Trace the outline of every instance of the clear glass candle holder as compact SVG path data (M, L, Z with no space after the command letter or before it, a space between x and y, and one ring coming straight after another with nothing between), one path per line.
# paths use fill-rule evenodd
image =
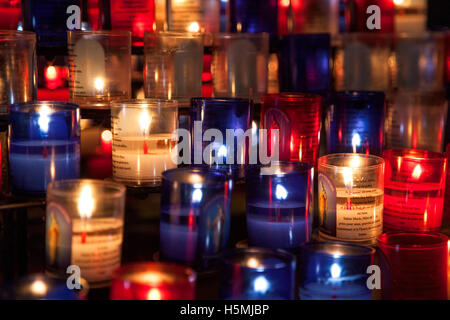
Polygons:
M330 43L330 35L326 33L324 34L294 34L281 37L278 50L278 71L280 92L299 92L326 93L330 88L330 54L331 50Z
M386 162L385 177L384 216L383 217L385 231L425 232L430 231L440 231L442 220L443 211L447 160L444 154L412 149L391 149L383 151L383 156Z
M227 244L229 236L232 182L227 174L207 168L179 168L166 171L163 174L161 202L160 231L160 257L165 260L188 264L201 268L214 260Z
M395 29L395 0L350 0L346 2L346 7L345 12L347 31L352 32L364 32L387 33L393 33ZM368 29L368 23L367 23L371 13L373 14L372 10L368 12L368 8L373 5L378 6L380 23L379 28Z
M382 279L381 288L382 299L389 300L447 300L448 237L439 233L383 233L378 240L378 247L380 251L381 281Z
M48 183L57 180L80 178L80 121L79 106L62 102L40 101L10 105L9 126L9 166L10 182L14 193L32 194L41 195L45 193Z
M327 33L335 35L339 32L339 0L290 0L292 10L293 20L293 24L292 29L293 33Z
M267 136L266 141L270 141L273 130L279 130L279 159L283 161L298 161L307 163L316 167L319 153L321 118L322 96L314 94L290 93L282 93L278 94L267 94L263 96L261 108L261 118L260 129L267 129ZM260 147L265 147L261 140Z
M395 64L394 71L394 78L396 82L396 88L404 90L419 90L423 91L430 90L442 90L444 85L445 41L444 33L427 33L413 34L405 33L396 35L394 43Z
M132 100L114 101L111 105L112 134L113 142L112 150L113 168L113 176L114 180L133 186L145 186L160 185L162 174L165 170L177 167L177 156L175 142L171 138L178 125L178 110L176 101L166 100L148 99L146 100Z
M266 33L230 33L228 34L215 34L213 40L213 46L211 70L213 75L213 89L215 97L235 97L251 99L256 103L260 102L262 94L267 93L268 76L269 35Z
M336 240L356 243L363 245L375 245L378 235L382 233L384 182L384 160L378 156L359 154L331 154L319 158L318 169L318 190L319 212L320 216L319 239Z
M342 33L337 38L337 46L334 56L334 82L336 91L382 91L387 92L392 89L392 75L390 63L392 52L392 35L384 33Z
M367 281L370 275L366 271L374 262L375 249L367 247L350 244L335 242L306 243L301 247L300 260L302 263L300 267L300 282L299 295L301 300L370 300L372 296L372 292L367 285Z
M0 65L0 113L6 113L6 107L11 104L31 101L35 99L37 95L36 72L36 35L31 32L14 31L0 31L0 58L2 62Z
M264 248L241 248L228 251L222 255L221 284L221 299L230 300L294 300L295 283L296 261L295 256L284 251Z
M121 265L121 250L122 246L126 187L117 183L99 180L65 180L51 183L48 188L47 195L46 220L46 271L56 276L66 278L66 271L69 266L76 266L82 277L86 279L92 287L106 286L111 278L113 271Z
M151 262L141 262L139 263L133 263L125 265L114 271L111 284L110 296L111 300L194 300L195 294L196 273L192 269L174 264Z
M96 109L109 108L110 101L127 99L131 99L131 32L127 31L80 31L68 31L69 71L69 82L70 100L75 103L79 104L81 108L98 108Z
M245 165L249 163L250 152L256 150L248 148L250 144L253 149L253 144L239 143L237 138L233 138L233 146L229 140L227 143L227 129L235 130L240 130L244 133L251 128L252 114L253 105L251 100L236 98L194 98L191 102L191 108L190 112L191 122L190 128L191 138L191 146L192 150L191 155L192 163L196 165L204 164L214 168L231 174L233 178L243 178ZM222 136L222 141L214 140L213 142L202 139L207 131L211 129L219 131ZM252 133L252 139L256 139Z
M167 18L168 30L180 32L191 32L214 33L219 32L220 26L220 3L216 0L196 0L187 2L175 0L169 0L166 2L167 8Z
M325 124L327 141L327 153L357 153L372 154L382 156L384 129L385 101L385 94L381 92L349 91L351 92L338 92L331 95L330 103Z
M428 150L436 152L442 152L444 147L446 119L447 119L448 105L444 91L427 92L421 91L405 91L401 90L393 94L386 105L385 136L385 147L390 149L413 148Z
M194 33L168 32L162 32L160 33L146 33L145 40L145 55L144 80L145 96L149 98L154 98L173 99L178 101L180 109L190 109L190 98L202 96L202 76L203 66L204 42L202 34Z
M249 244L253 246L280 249L296 249L303 243L311 239L313 216L313 189L314 170L311 165L298 162L273 162L269 165L248 167L246 171L246 191L247 225Z

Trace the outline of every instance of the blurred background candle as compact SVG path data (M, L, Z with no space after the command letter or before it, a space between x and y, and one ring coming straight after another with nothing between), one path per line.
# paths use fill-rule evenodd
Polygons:
M121 253L123 234L123 225L125 201L125 187L120 184L99 180L64 180L50 184L47 193L46 224L46 270L51 274L65 278L68 265L75 265L79 267L82 276L88 281L91 286L103 286L108 283L114 270L121 265Z
M393 33L395 25L394 21L395 13L395 7L394 3L398 2L398 0L348 0L346 4L346 21L347 31L352 32L366 32L389 33ZM380 22L380 29L368 29L367 24L368 18L374 13L373 11L367 12L368 7L375 4L380 10L379 14Z
M427 28L426 24L427 20L427 0L394 0L395 8L395 33L420 33L424 32Z
M250 151L246 143L237 144L237 137L234 139L234 144L233 149L226 145L226 129L236 130L240 129L244 132L251 128L252 110L253 106L251 100L235 98L194 98L191 104L191 130L192 162L198 165L198 161L220 170L225 171L231 174L233 178L242 178L244 175L244 168L248 161L247 155ZM208 129L214 129L218 130L222 133L223 139L222 143L217 142L203 141L201 138ZM234 158L227 161L233 160L233 164L226 164L228 154ZM206 153L205 150L212 143L206 158L204 157ZM198 125L201 120L201 129Z
M220 0L167 0L167 18L168 30L172 31L187 32L217 33L220 29L220 21L219 17L220 13Z
M368 277L367 268L374 264L374 257L375 249L367 247L349 244L334 242L322 242L320 243L309 243L302 245L301 249L300 260L302 263L300 269L300 285L299 294L301 300L371 300L372 293L367 284Z
M131 33L128 31L68 31L68 38L69 62L69 80L70 100L80 105L81 108L108 108L111 101L131 98Z
M268 140L274 129L279 129L279 159L286 161L301 161L316 166L319 153L321 118L321 110L322 100L321 95L296 93L265 94L262 99L261 116L261 122L260 127L267 130Z
M335 240L358 243L364 245L375 244L378 235L382 233L384 181L384 160L378 156L357 154L331 154L319 158L318 193L320 221L319 235L320 239Z
M448 257L448 237L439 233L383 233L378 240L378 246L381 252L381 274L382 282L381 287L382 298L388 300L447 300L447 279Z
M179 168L166 171L163 174L161 201L160 232L160 253L162 259L181 263L194 264L201 267L208 264L210 259L212 259L224 249L227 244L229 235L232 182L227 174L207 168Z
M242 248L228 251L222 255L221 274L221 299L230 300L290 300L294 299L296 261L294 256L282 250L267 249L261 248Z
M329 90L330 86L330 34L296 34L294 35L286 35L281 38L278 49L279 71L279 84L280 92L307 92L323 94Z
M250 245L260 247L290 249L298 248L303 242L309 241L311 237L313 216L312 206L313 198L313 187L314 171L312 166L297 162L271 162L271 165L259 166L250 166L246 171L246 194L247 216L247 227Z
M177 167L175 147L175 141L172 141L172 134L177 127L177 101L149 99L147 100L134 100L116 101L112 103L111 110L112 122L113 150L112 154L113 160L113 174L114 180L122 182L128 185L156 185L161 183L162 171Z
M251 99L259 104L262 94L267 93L268 71L269 37L267 33L231 33L227 34L214 34L213 43L212 63L211 68L213 76L213 88L215 97L235 97Z
M156 34L147 33L145 39L145 55L144 78L145 97L150 98L175 99L179 105L179 113L180 127L189 129L189 115L190 99L194 97L198 97L202 96L202 79L204 46L203 41L203 35L192 33L161 32Z
M354 91L352 92L339 92L332 94L330 105L328 109L326 122L327 150L328 153L359 153L372 154L381 156L382 152L383 142L385 102L385 96L383 92L362 92Z
M440 231L442 219L447 160L444 154L420 150L406 149L400 150L386 150L382 153L386 163L385 172L384 225L384 231Z
M386 105L385 136L385 148L410 148L428 150L438 152L442 152L444 147L448 106L444 91L419 91L401 90L390 96L389 101Z
M73 104L58 102L44 101L11 105L9 120L9 154L11 185L15 193L40 194L45 193L48 183L52 181L77 178L80 176L80 122L79 107Z
M336 46L334 57L334 85L336 91L382 91L386 92L392 89L391 60L392 34L352 33L342 33L336 39Z
M230 0L230 17L231 31L236 32L255 33L266 32L273 36L277 36L278 24L278 0L261 0L257 1L237 0Z
M192 269L185 267L167 263L143 262L139 263L133 263L125 265L115 271L112 278L110 294L111 300L193 300L195 297L195 292L196 274Z

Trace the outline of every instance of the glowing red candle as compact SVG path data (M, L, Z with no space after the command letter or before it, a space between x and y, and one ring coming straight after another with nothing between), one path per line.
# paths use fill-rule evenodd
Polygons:
M435 300L447 300L448 237L439 233L384 233L378 237L378 247L381 251L380 260L382 284L382 299L405 300L422 300L426 299Z
M196 274L192 269L174 264L148 262L150 263L134 263L126 265L118 269L114 272L111 284L111 291L110 296L111 300L193 300L195 296L195 290Z
M322 96L313 94L285 93L279 94L268 94L263 97L261 112L261 129L267 129L268 139L270 139L271 129L279 129L279 159L285 161L301 161L315 166L317 164L319 145L319 136L321 116L321 112Z
M385 170L385 185L384 208L383 221L384 219L384 230L405 231L440 231L442 220L447 159L440 153L411 149L400 149L398 150L385 150L383 154L386 163Z
M390 33L394 32L395 5L393 0L352 0L348 2L346 10L347 30L353 32L375 32ZM374 10L367 14L368 7L374 5L378 6L380 9L379 17L380 17L381 29L368 29L367 23L371 16L374 15Z

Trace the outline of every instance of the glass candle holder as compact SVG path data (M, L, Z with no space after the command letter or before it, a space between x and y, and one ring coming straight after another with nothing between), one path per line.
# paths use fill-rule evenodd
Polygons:
M232 141L226 141L227 133L227 129L238 130L243 130L244 133L251 128L252 110L253 105L250 100L235 98L194 98L191 104L191 139L192 152L191 156L194 164L206 164L216 169L230 173L233 178L242 178L244 175L244 166L249 163L248 154L250 151L245 141L245 136L240 144L236 136ZM212 143L202 138L209 129L218 130L222 135L222 141L216 140Z
M405 33L396 35L394 43L395 64L394 73L394 77L396 81L396 88L404 90L419 90L423 91L430 90L442 90L444 86L443 79L444 79L445 43L445 37L443 33L431 33L411 34Z
M447 120L448 104L444 91L430 92L406 91L398 91L391 97L386 105L385 136L385 147L393 149L409 148L429 150L436 152L442 152L444 146L446 118Z
M261 122L260 127L267 130L267 142L269 140L273 130L279 129L279 159L285 161L301 161L312 165L316 167L319 151L321 119L321 112L322 98L320 95L295 93L281 93L279 94L271 94L263 96L261 110ZM265 144L261 143L261 147Z
M161 204L160 229L160 252L162 259L183 263L192 264L201 267L209 263L227 244L229 236L232 183L229 176L216 170L205 168L180 168L167 171L163 173Z
M382 156L384 125L385 103L385 94L382 92L367 92L355 91L353 92L339 92L332 94L330 105L328 109L326 122L327 150L328 153L362 153Z
M145 42L145 69L144 84L146 97L155 98L174 99L178 102L180 107L189 108L191 98L202 96L202 86L203 54L204 50L202 34L188 33L164 32L160 33L146 33Z
M222 255L221 299L232 300L294 300L296 260L294 256L282 250L278 250L263 248L241 248L230 250Z
M211 69L213 76L213 89L215 97L236 97L253 99L255 103L260 103L261 95L267 92L268 70L269 37L267 33L256 33L252 34L246 33L229 34L215 34L213 40L213 48Z
M294 35L288 35L281 37L278 52L278 71L280 92L301 92L324 93L328 91L330 87L330 34L296 34Z
M48 183L52 181L77 178L80 176L80 117L78 105L60 102L50 102L42 101L10 105L9 121L9 169L11 185L15 193L38 194L45 193Z
M446 231L450 230L450 170L447 170L447 173L444 200L444 207L442 221L442 231L443 233L447 233ZM450 161L450 143L449 143L446 148L445 155L446 153L447 159L447 165ZM450 291L450 287L449 285L449 289Z
M354 32L366 32L389 33L393 33L395 25L395 7L394 0L348 0L345 13L346 19L347 31ZM368 26L369 18L374 12L373 10L368 12L368 7L375 5L379 8L379 15L380 23L379 28L369 29Z
M374 263L375 249L367 247L349 244L334 242L320 242L318 243L309 243L302 245L301 249L300 260L302 263L300 269L300 284L299 295L301 300L370 300L372 295L371 291L366 284L369 276L366 269Z
M382 233L384 182L384 160L378 156L358 154L331 154L319 158L318 169L319 211L320 217L319 238L330 240L340 240L365 245L375 245L378 235Z
M69 82L70 100L78 104L83 108L108 108L111 101L131 98L131 33L128 31L68 31L68 38L69 62Z
M67 11L69 7L75 5L81 8L81 0L21 0L22 5L23 27L24 30L33 31L37 34L37 44L38 50L42 48L50 49L54 52L56 50L65 51L67 47L67 39L68 21L72 21L72 19L68 19L70 15Z
M250 166L246 171L246 196L247 218L247 227L249 238L249 244L253 246L280 249L297 249L303 242L311 240L313 216L313 188L314 170L311 165L297 162L273 162L269 165L261 166Z
M168 263L140 262L142 263L133 263L125 265L115 271L112 277L110 295L111 300L194 300L195 294L196 273L190 268Z
M135 0L131 2L124 0L116 0L112 1L109 1L110 19L111 29L116 30L132 31L132 42L133 46L142 47L144 44L144 36L145 32L154 32L156 27L155 16L155 0Z
M414 0L412 1L397 1L395 4L395 31L397 34L404 33L422 33L426 32L427 28L427 22L428 0Z
M93 288L108 284L114 270L121 265L121 252L123 236L123 224L125 205L125 186L113 182L82 179L84 180L66 180L51 183L48 188L47 197L46 220L46 270L51 274L65 278L68 266L74 265L78 267L81 276L87 280Z
M356 33L345 33L339 35L337 39L337 46L334 58L334 79L336 91L381 91L388 92L392 87L392 77L390 68L390 62L392 42L392 36L388 34Z
M382 153L386 163L385 176L385 184L384 213L383 218L385 231L406 231L410 232L419 231L439 231L441 227L444 201L446 170L447 161L444 154L412 149L399 149L397 150L386 150Z
M128 100L112 102L111 109L113 144L112 152L113 164L113 179L131 186L148 186L160 184L163 171L177 167L176 150L175 143L172 139L172 135L177 127L177 101L149 99L147 100Z
M0 31L0 58L2 62L0 66L0 113L6 113L6 106L11 104L31 101L35 99L37 95L36 72L36 53L35 49L36 41L36 35L30 32L12 31Z
M378 240L378 247L381 253L380 257L381 259L382 298L392 300L447 300L447 272L448 250L448 237L442 234L436 233L383 233Z
M35 275L30 275L8 284L0 290L0 298L3 300L84 300L87 296L89 289L87 282L83 279L80 279L80 288L69 289L67 283L66 279L53 278L42 274L33 274Z
M293 33L328 33L334 35L338 34L339 30L339 0L291 0L291 5L293 17Z
M170 31L187 32L217 33L220 29L220 3L216 0L190 0L189 2L174 0L167 0L167 18L168 28Z
M0 0L0 6L2 9L0 13L0 30L17 30L22 14L21 9L21 2L19 1L4 0Z
M276 36L278 32L278 0L261 0L256 2L243 0L234 0L230 2L230 15L231 31L236 32L257 33L266 32L271 35Z

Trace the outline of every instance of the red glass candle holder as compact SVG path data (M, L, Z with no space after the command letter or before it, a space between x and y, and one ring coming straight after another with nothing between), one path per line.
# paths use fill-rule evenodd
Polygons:
M279 129L279 160L284 161L300 161L311 165L316 166L318 158L319 144L319 138L321 119L321 114L322 96L314 94L288 93L281 93L279 94L270 94L264 95L261 108L261 128L267 130L268 137L266 141L270 141L271 130L275 129ZM271 150L268 150L268 155L271 155ZM268 142L268 148L272 147Z
M442 224L443 230L450 230L450 179L449 174L450 176L450 170L447 170L447 174L445 191L444 208L442 220ZM449 143L446 148L447 163L449 162L450 154L450 143ZM450 291L450 286L449 289Z
M345 15L346 19L347 31L352 32L370 32L393 33L395 28L394 19L395 21L395 5L393 0L349 0L347 3L346 11ZM380 9L380 19L381 29L368 29L367 22L370 17L373 13L367 13L367 8L372 5L377 5Z
M115 271L112 278L110 296L111 300L193 300L195 296L195 290L196 274L193 270L189 268L168 263L158 263L150 262L148 263L134 263L123 266Z
M448 237L439 233L384 233L378 237L378 247L381 251L380 260L381 265L382 291L382 299L405 300L436 300L447 300L447 289Z
M444 154L414 149L391 149L383 151L383 156L385 160L385 187L383 220L384 226L384 231L440 231L442 219L447 159Z

